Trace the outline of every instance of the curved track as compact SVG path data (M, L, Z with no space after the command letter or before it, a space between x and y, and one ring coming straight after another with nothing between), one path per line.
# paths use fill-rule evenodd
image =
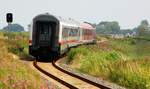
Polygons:
M111 89L106 86L102 85L99 84L84 78L80 76L74 74L63 69L56 65L57 60L65 56L66 55L61 55L63 56L60 56L54 59L52 62L53 67L54 67L58 70L64 73L76 78L81 80L87 83L97 87L101 89ZM46 75L59 82L67 87L71 89L78 89L78 88L62 80L50 73L41 68L37 65L37 61L34 61L33 63L34 67L35 67L40 71Z
M37 61L35 60L33 63L34 67L36 68L41 72L53 79L59 82L67 87L71 89L78 89L78 88L62 80L58 78L52 74L44 70L37 65Z
M71 76L79 79L83 81L93 85L102 89L111 89L107 87L106 86L102 85L99 84L89 80L77 75L67 71L63 69L56 65L56 63L58 59L57 57L56 59L52 61L52 65L59 70ZM65 56L65 55L61 56L58 58L61 58Z

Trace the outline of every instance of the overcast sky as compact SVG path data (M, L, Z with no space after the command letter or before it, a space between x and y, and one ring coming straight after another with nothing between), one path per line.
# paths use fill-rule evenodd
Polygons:
M55 15L65 17L69 17L73 18L77 20L86 21L93 23L98 23L101 21L118 21L120 24L121 28L125 29L126 28L131 28L135 27L140 24L140 21L144 19L147 19L150 23L150 0L1 0L0 3L0 28L7 25L5 18L6 13L11 12L14 14L14 23L18 23L22 25L26 28L27 28L27 25L30 24L31 21L33 17L39 14L43 13L48 12Z

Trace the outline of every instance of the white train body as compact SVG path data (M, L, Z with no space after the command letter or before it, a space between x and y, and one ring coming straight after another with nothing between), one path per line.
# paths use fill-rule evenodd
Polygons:
M59 55L64 53L69 50L69 48L80 45L81 44L90 43L94 43L95 41L95 29L89 24L73 20L74 19L70 19L72 18L66 19L52 15L48 14L42 14L37 16L33 19L31 26L30 32L29 47L29 53L33 56L38 57L36 56L41 56L46 55L44 56L55 55Z

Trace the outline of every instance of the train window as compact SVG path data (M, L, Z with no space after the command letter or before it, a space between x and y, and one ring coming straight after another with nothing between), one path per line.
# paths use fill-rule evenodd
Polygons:
M79 34L79 30L76 28L69 27L65 27L64 29L63 27L62 36L64 38L65 38L69 36L72 37L80 35Z
M83 35L92 35L92 30L87 29L83 29Z
M62 37L64 38L68 37L68 28L63 28L62 33Z
M42 24L40 32L42 34L49 34L49 28L50 30L49 26L49 25L44 24L46 25Z
M73 28L71 30L70 28L69 35L70 36L78 36L78 29L74 28Z
M83 29L83 35L86 35L86 29Z

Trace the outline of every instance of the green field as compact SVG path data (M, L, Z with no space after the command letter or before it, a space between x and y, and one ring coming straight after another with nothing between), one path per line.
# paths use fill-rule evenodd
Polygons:
M89 74L93 76L100 77L104 79L118 84L122 86L126 87L130 89L150 89L150 41L139 39L128 38L122 39L113 39L109 38L108 41L103 42L95 45L84 45L77 48L73 48L67 55L65 62L67 64L72 68L83 73L85 73Z

